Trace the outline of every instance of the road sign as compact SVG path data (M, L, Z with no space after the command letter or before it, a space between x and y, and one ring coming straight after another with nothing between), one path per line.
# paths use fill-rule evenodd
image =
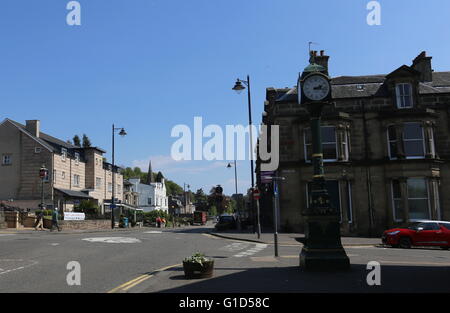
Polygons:
M258 189L255 189L253 192L253 196L255 200L258 200L260 198L260 194Z

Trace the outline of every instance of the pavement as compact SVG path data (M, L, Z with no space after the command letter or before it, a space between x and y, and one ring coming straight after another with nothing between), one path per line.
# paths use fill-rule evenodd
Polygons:
M231 231L214 231L210 232L211 235L226 239L231 239L238 240L261 243L270 244L274 244L274 234L267 232L262 233L259 239L256 233L242 232L244 231L229 230ZM372 246L381 244L381 238L353 237L342 237L341 241L344 247L349 246ZM278 233L278 244L287 246L291 245L296 246L302 246L301 239L304 239L304 234L296 233Z

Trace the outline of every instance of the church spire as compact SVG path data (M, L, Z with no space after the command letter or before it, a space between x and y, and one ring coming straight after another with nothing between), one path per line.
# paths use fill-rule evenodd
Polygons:
M147 184L149 185L154 182L152 169L151 160L149 162L148 176L147 179Z

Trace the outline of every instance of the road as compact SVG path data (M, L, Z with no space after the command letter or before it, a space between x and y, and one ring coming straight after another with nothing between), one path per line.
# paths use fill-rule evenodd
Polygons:
M273 258L273 245L223 239L206 234L212 229L203 227L189 227L181 229L164 229L146 228L138 230L64 234L44 232L8 234L0 232L0 292L92 292L96 293L115 292L191 292L195 293L214 292L234 293L239 292L450 292L448 281L450 274L450 252L437 249L394 249L379 247L345 247L353 266L350 271L337 273L307 273L299 269L297 261L301 246L280 246L280 258ZM184 279L180 262L198 250L215 259L215 275L212 279L190 280ZM381 286L368 286L367 281L367 264L370 260L381 264ZM81 269L81 285L69 286L66 279L71 269L67 269L67 264L72 261L79 262Z

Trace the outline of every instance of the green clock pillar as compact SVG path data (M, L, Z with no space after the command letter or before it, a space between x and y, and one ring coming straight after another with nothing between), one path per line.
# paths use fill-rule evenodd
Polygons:
M325 68L312 62L303 72L299 78L298 83L299 104L305 106L310 114L311 123L312 145L312 160L314 172L311 191L309 195L309 207L302 212L305 222L305 238L304 245L300 254L300 268L307 270L344 270L350 267L349 259L341 243L339 213L337 209L333 207L327 190L324 172L322 143L321 134L321 116L323 107L331 103L331 86L330 79L326 74Z

